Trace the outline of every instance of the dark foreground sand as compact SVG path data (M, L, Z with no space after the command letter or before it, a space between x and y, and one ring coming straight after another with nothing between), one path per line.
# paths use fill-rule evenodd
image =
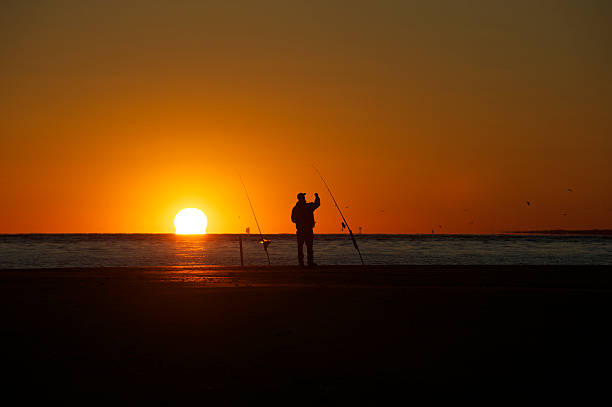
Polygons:
M393 396L403 404L415 402L417 397L465 399L495 404L509 398L533 402L578 397L580 401L608 393L612 368L611 346L612 274L603 267L543 267L521 266L436 267L410 266L402 267L320 267L314 270L285 267L180 269L175 268L42 270L38 271L0 271L0 294L3 384L3 396L18 394L19 402L43 398L92 403L143 401L149 404L240 404L258 401L279 401L287 405L339 403L388 404Z

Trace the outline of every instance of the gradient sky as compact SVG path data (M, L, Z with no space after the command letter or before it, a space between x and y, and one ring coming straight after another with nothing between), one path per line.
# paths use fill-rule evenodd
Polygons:
M320 193L323 205L318 211L316 232L340 232L340 219L312 165L316 165L327 179L353 227L370 233L487 233L521 229L567 229L612 228L612 3L607 1L354 1L61 1L4 1L0 7L0 233L59 232L173 232L173 216L184 207L200 207L208 216L210 233L234 233L255 226L238 176L243 176L265 233L293 232L289 217L297 192Z

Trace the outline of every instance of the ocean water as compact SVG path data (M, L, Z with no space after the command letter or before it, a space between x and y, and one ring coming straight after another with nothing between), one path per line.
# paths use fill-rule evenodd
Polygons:
M29 234L25 235L0 235L0 269L58 268L75 267L240 265L239 235L211 234L200 236L185 236L170 234ZM563 264L576 265L583 264L612 265L612 236L496 235L356 235L366 264L472 265L485 264ZM359 258L348 235L315 235L315 261L320 265L360 264ZM288 265L297 264L296 240L293 234L266 235L272 242L268 249L272 265ZM257 235L242 235L245 265L264 265L268 262Z

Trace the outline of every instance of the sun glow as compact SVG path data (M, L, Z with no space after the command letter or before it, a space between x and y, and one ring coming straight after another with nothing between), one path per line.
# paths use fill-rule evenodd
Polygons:
M178 212L174 219L174 223L176 231L176 234L206 234L207 218L203 211L196 208L185 208Z

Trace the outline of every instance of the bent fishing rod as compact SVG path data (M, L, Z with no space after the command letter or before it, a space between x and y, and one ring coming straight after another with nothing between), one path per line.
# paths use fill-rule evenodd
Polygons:
M332 192L330 188L324 178L320 172L317 168L313 166L313 167L321 179L328 191L341 217L348 230L349 234L354 246L357 251L362 264L365 265L363 258L355 238L351 229L334 197Z
M268 265L271 265L270 259L267 248L271 241L267 239L265 239L263 235L259 224L256 215L251 201L246 187L243 181L241 176L240 175L240 180L244 189L245 193L251 209L252 213L258 229L261 240L260 243L262 243L264 251L265 251L267 257Z

